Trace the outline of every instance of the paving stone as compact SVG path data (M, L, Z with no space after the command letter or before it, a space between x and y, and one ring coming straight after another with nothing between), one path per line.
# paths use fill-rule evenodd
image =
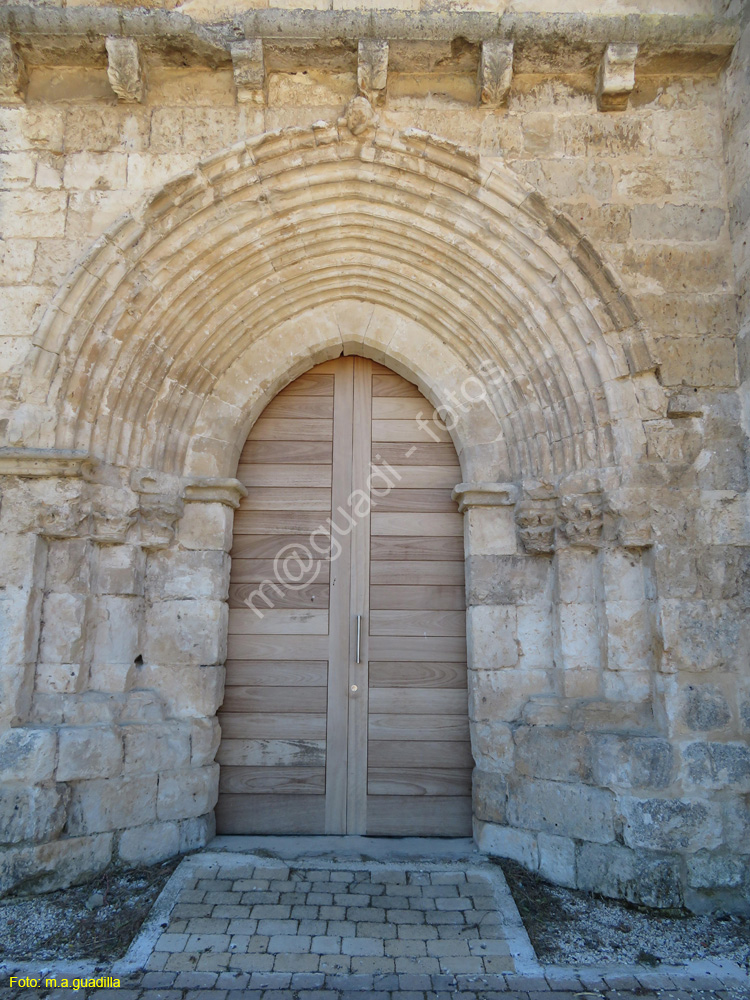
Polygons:
M193 972L183 971L178 974L174 984L176 988L185 989L210 989L215 985L217 978L217 973L191 971Z
M157 941L154 950L160 952L179 952L184 951L189 937L189 934L163 933Z
M407 941L429 940L439 938L439 929L430 924L400 924L398 927L398 935L400 939Z
M351 962L350 957L339 954L332 954L328 955L320 955L319 971L329 974L342 974L350 971L351 967Z
M400 974L427 974L442 972L438 959L429 957L423 957L399 957L395 959L396 965L396 972Z
M353 974L376 974L381 975L385 973L395 973L395 963L394 959L386 956L358 956L356 955L351 957L351 970Z
M318 972L300 972L292 974L291 985L293 989L306 990L318 989L323 986L325 979L325 974Z
M281 934L283 935L275 935L270 938L268 946L268 952L273 954L282 953L310 953L311 937L307 935Z
M418 911L403 909L388 909L386 912L388 921L395 924L423 924L425 921L425 915Z
M259 971L250 975L250 989L281 989L288 988L291 982L291 973L273 972L263 972Z
M275 972L306 972L313 973L318 971L319 967L319 955L307 953L288 954L286 953L277 954L275 959L273 968Z
M403 957L427 955L427 949L424 941L411 939L409 940L397 939L384 942L384 949L385 955L396 957Z
M272 936L280 934L291 935L296 935L300 923L296 920L288 919L268 919L264 918L257 921L257 934Z
M350 955L371 956L383 955L383 940L372 937L358 937L346 937L342 939L341 946L341 953Z

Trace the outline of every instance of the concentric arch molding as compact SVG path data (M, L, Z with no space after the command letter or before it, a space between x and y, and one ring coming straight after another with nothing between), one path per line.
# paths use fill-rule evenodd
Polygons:
M518 481L524 477L555 478L581 468L616 466L639 460L644 435L630 376L654 367L630 304L587 240L505 165L420 131L395 132L380 126L356 138L346 128L320 124L261 135L199 164L193 172L175 179L98 240L52 301L35 336L36 353L23 387L56 429L38 446L80 450L113 464L156 469L178 475L233 477L242 439L261 403L312 364L345 353L364 353L412 378L436 406L457 392L462 415L453 433L460 455L479 441L501 456L492 468L463 468L464 479ZM485 397L464 409L460 392L479 372Z

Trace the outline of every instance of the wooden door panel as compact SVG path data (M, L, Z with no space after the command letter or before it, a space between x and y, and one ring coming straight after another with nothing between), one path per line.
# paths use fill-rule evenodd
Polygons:
M473 764L468 731L463 523L450 492L463 478L449 433L416 386L381 365L359 358L343 358L319 365L287 386L265 407L242 450L237 476L249 490L235 515L230 588L227 679L220 719L222 739L217 758L221 766L217 827L219 833L363 833L373 835L466 835L471 829L470 781ZM372 480L371 510L360 509L351 531L338 532L331 562L330 518L345 527L346 519L332 515L370 482L373 462L382 472ZM357 663L357 616L361 622Z

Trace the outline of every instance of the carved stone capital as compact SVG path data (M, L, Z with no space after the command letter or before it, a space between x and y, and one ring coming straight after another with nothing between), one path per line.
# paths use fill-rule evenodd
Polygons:
M218 502L236 509L239 505L243 497L247 496L248 490L239 480L207 477L189 480L186 484L183 495L185 502Z
M496 39L490 39L482 42L479 72L479 96L480 104L490 107L500 107L507 102L512 80L513 68L513 42Z
M108 59L107 75L112 88L117 95L119 100L130 103L143 102L145 90L145 81L138 43L134 38L111 36L106 38L106 48Z
M532 554L547 554L555 551L556 501L552 499L534 499L528 498L520 501L516 506L515 516L519 537L526 552Z
M582 494L565 494L560 498L558 509L561 531L571 546L598 547L601 542L603 523L603 504L601 492L591 492Z
M516 503L518 496L518 488L515 484L489 483L459 483L452 492L452 499L458 503L459 512L462 513L468 509L478 507L512 506Z
M358 41L358 58L357 79L359 93L374 105L380 105L384 103L386 94L389 52L389 45L387 40L366 38Z
M339 128L346 127L355 137L377 126L379 120L369 100L361 95L352 99L347 105L343 116L338 122Z
M263 45L261 38L251 38L236 43L231 46L231 54L234 78L238 102L245 103L263 104L265 100L265 67Z
M641 549L653 546L652 506L640 490L632 490L623 488L607 494L605 500L605 510L612 519L615 539L624 549Z
M176 523L183 513L183 505L182 500L173 496L165 495L150 494L141 496L138 521L139 529L139 542L145 548L163 548L169 546L175 537Z
M8 35L0 35L0 102L7 104L16 104L24 102L28 78L24 62Z
M638 52L638 44L608 44L605 50L599 67L596 84L597 107L602 111L617 111L626 109L629 97L635 87L635 63Z

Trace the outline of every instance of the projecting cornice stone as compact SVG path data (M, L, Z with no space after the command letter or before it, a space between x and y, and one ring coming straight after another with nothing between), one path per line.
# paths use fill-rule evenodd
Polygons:
M507 102L512 80L513 70L513 42L490 39L482 43L479 73L479 95L480 103L489 107L500 107Z
M483 507L513 506L518 500L518 489L515 484L485 483L459 483L452 492L452 499L458 503L459 512L462 513L471 508Z
M145 88L143 72L138 43L135 39L111 36L106 38L106 48L108 60L107 75L112 88L120 100L127 103L139 103L143 100Z
M388 70L389 45L386 40L366 38L358 41L358 56L357 79L359 92L373 104L382 104L385 99Z
M204 479L197 478L187 481L183 495L185 502L218 502L236 509L239 505L243 497L247 496L248 492L245 486L238 479L213 478L209 477Z
M246 103L263 104L265 100L265 66L262 40L258 38L252 38L232 45L230 49L238 103Z
M0 475L34 478L47 477L75 477L82 476L91 462L87 453L77 451L10 448L0 448Z
M23 61L8 35L0 35L0 101L4 103L22 103L25 98L25 92L27 81L26 69Z
M597 107L602 111L618 111L626 109L629 97L635 87L635 65L639 49L637 44L609 44L605 49L598 72L596 86Z

